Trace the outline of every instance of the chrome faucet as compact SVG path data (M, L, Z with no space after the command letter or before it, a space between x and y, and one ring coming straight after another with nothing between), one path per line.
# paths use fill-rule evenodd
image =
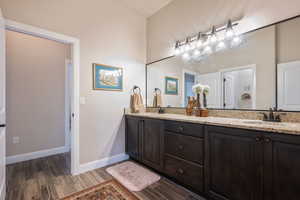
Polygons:
M276 112L278 112L276 108L270 108L269 111L269 113L267 114L264 112L259 113L263 115L263 121L274 122L281 122L281 115L286 115L283 113L279 114L281 113L276 114Z
M165 112L165 110L163 108L159 106L158 109L158 113L160 114L164 114Z

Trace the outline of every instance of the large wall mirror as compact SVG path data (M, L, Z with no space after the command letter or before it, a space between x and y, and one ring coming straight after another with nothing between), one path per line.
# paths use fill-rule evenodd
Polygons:
M243 35L241 44L231 48L227 48L221 51L215 52L204 59L188 61L179 56L172 57L147 65L147 107L155 107L158 105L162 107L186 107L189 96L195 96L192 89L193 85L198 84L208 85L210 89L207 99L207 107L217 109L228 109L267 110L272 107L288 111L300 111L300 17L291 19L250 32Z

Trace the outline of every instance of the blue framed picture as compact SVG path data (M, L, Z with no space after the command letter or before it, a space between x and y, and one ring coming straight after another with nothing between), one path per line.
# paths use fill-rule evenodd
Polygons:
M93 89L96 90L103 90L118 91L122 91L123 89L123 70L122 68L99 64L94 63L93 66Z
M165 94L170 95L178 95L178 80L177 78L169 77L165 77Z

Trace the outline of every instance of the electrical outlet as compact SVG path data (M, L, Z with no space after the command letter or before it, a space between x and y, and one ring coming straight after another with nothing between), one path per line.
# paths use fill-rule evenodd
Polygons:
M13 137L12 141L14 145L15 144L19 144L20 142L20 137Z

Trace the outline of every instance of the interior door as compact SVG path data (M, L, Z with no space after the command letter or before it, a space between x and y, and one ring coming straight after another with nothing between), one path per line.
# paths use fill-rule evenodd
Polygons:
M278 107L279 109L296 111L300 111L300 79L299 81L300 73L300 61L296 61L294 62L278 64Z
M5 198L5 154L6 156L5 149L5 38L4 21L0 8L0 200L4 200Z
M197 76L197 80L200 84L207 85L210 87L210 91L207 97L207 107L210 108L221 108L221 93L220 84L221 86L220 79L220 73L218 72L214 73L211 73L199 75Z
M224 99L223 100L223 104L224 108L231 109L235 108L235 100L234 83L234 79L233 75L230 74L230 72L228 73L224 73L223 80L224 81L223 84L224 89L223 90L223 95Z

